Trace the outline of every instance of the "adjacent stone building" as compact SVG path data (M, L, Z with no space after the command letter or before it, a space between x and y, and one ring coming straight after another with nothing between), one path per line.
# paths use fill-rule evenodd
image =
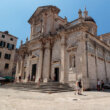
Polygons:
M53 81L63 83L72 83L76 81L77 80L82 79L84 84L84 89L91 88L96 88L97 80L104 80L105 83L110 81L110 44L109 46L110 40L110 34L106 34L98 36L97 35L97 26L95 21L92 17L88 16L88 12L85 8L84 15L80 9L78 13L79 15L78 19L75 20L71 22L68 22L66 16L64 19L59 16L58 15L60 11L61 10L54 6L42 6L44 7L39 7L34 13L28 21L31 26L31 31L30 40L27 39L25 44L24 45L21 41L21 45L19 49L19 59L17 63L16 76L17 80L21 75L22 81L26 82L30 80L33 81L38 82L39 80L45 83L51 81Z
M15 72L14 68L15 64L14 66L15 53L16 47L17 38L14 36L9 34L8 31L4 31L6 32L0 32L0 77L3 76L12 76L14 73Z

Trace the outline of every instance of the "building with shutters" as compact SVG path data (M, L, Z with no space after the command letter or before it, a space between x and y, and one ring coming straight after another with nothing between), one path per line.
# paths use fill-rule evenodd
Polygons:
M8 31L4 31L6 32L0 32L0 77L3 76L12 76L13 75L15 71L13 71L15 67L14 66L15 56L15 52L16 48L17 38L14 36L9 34Z
M30 40L27 39L25 44L24 42L24 45L21 41L21 45L18 51L19 55L19 59L17 63L16 76L16 77L18 81L20 75L21 77L23 82L33 81L34 82L39 82L39 80L45 83L51 81L63 83L73 84L77 80L81 79L83 81L84 87L85 89L90 88L96 88L97 83L97 79L102 80L106 83L110 82L110 33L105 34L98 36L97 33L97 25L95 21L92 17L88 16L88 12L86 9L83 13L80 9L78 13L79 17L71 22L68 22L66 17L62 18L58 15L60 11L60 9L55 6L42 6L44 7L39 7L34 13L28 21L31 26L31 31Z

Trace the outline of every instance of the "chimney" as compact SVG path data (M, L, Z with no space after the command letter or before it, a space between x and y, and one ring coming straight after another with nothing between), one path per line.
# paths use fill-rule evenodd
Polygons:
M6 34L10 33L8 31L4 31L5 35Z

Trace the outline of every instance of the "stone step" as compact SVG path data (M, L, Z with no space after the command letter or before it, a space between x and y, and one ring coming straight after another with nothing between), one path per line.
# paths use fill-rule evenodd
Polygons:
M40 87L60 87L58 86L62 87L60 86L64 87L68 87L68 88L70 87L66 84L62 84L52 83L42 83L41 82ZM16 84L14 83L12 84L7 84L3 86L12 86L25 87L33 87L38 85L36 84L31 84L17 83Z
M75 90L67 85L69 84L63 84L56 82L41 83L39 87L36 83L28 82L30 83L11 83L4 85L3 86L3 87L8 88L15 88L20 90L21 89L26 89L39 91L46 92L50 91L51 92L63 92L67 91L71 91Z

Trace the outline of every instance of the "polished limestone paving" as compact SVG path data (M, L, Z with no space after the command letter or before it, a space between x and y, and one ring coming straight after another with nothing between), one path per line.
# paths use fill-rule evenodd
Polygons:
M93 91L87 91L83 92L83 95L76 95L75 96L74 91L70 91L54 92L49 92L51 91L44 93L46 92L37 91L37 88L33 90L26 89L22 89L18 87L14 88L10 86L1 86L0 89L0 110L110 110L110 90L105 90L104 92L100 91L101 92Z

